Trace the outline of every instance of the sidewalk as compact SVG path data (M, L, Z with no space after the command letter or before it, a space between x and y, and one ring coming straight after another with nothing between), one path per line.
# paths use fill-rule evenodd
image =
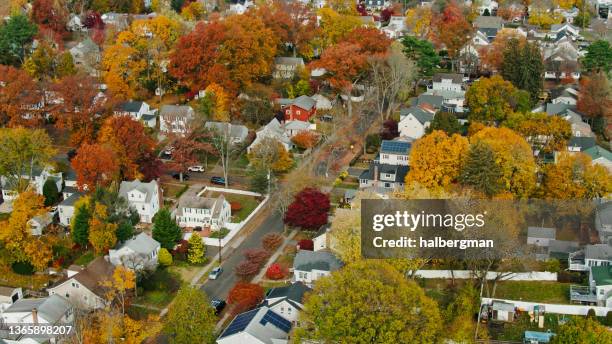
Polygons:
M198 284L198 281L215 266L218 265L218 254L211 262L201 268L198 272L192 279L190 283L191 286L195 286L199 288L202 284ZM222 259L227 256L230 251L238 247L247 236L243 235L238 237L229 244L224 246L221 251Z

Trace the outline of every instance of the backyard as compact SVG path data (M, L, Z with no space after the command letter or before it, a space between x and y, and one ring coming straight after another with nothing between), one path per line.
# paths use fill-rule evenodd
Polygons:
M236 210L237 211L232 210L232 223L238 223L246 219L253 211L259 204L261 202L259 198L254 196L231 193L224 192L223 195L227 201L231 204L240 204L240 209ZM218 192L207 192L206 197L217 197L222 193Z
M158 308L162 308L168 305L174 297L181 284L181 275L175 270L162 268L158 268L155 272L140 282L138 286L139 294L134 300L134 304Z

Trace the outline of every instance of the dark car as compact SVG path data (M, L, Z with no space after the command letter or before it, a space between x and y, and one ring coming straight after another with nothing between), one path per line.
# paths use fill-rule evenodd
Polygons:
M175 179L180 180L180 173L175 173L171 175ZM185 173L183 173L183 180L189 180L190 177L189 174Z
M225 185L225 178L216 176L213 176L210 181L212 184L221 185Z
M219 315L226 305L226 301L217 299L213 299L211 302L211 306L213 307L215 311L215 315Z

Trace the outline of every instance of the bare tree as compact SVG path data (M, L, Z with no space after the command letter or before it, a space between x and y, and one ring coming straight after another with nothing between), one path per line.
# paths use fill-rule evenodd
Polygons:
M231 124L227 123L223 123L221 130L215 130L212 141L214 149L216 150L220 158L223 171L223 175L225 182L225 188L228 188L229 184L228 174L229 174L230 157L237 151L236 145L233 144L231 134Z
M375 99L376 106L382 121L388 119L393 111L401 104L402 95L410 89L410 83L416 78L416 70L414 62L407 58L402 50L402 46L398 43L393 43L390 49L389 55L385 57L375 57L370 59L372 92Z

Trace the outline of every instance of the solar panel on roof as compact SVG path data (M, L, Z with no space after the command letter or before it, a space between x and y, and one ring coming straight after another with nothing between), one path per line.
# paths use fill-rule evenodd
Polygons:
M264 326L269 322L278 328L286 333L290 331L291 327L291 323L279 315L274 312L270 310L269 309L261 320L260 319L260 324Z
M409 147L410 147L410 143L406 142L398 141L383 141L382 144L382 151L389 152L393 152L402 153L406 152Z
M242 331L245 329L259 310L259 308L238 315L234 319L230 324L225 330L219 338L225 337Z

